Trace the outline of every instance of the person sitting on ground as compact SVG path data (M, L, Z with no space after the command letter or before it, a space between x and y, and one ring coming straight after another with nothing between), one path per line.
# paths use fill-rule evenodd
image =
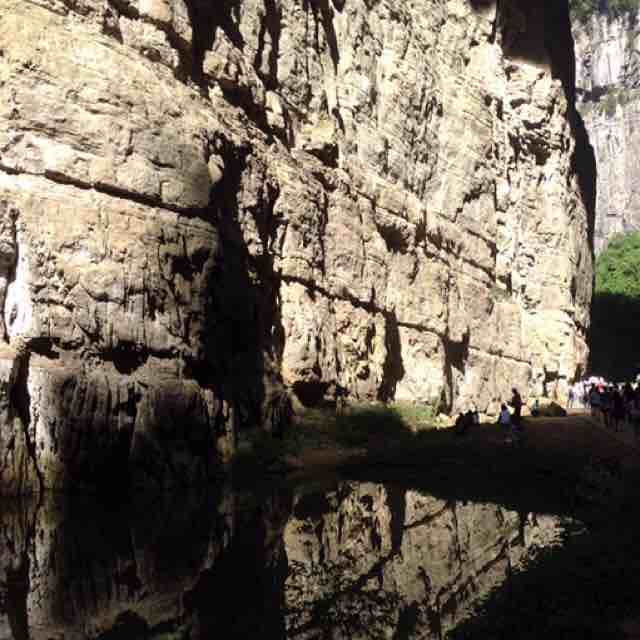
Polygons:
M467 423L467 427L470 427L475 425L476 424L475 417L475 411L471 409L470 409L466 412L465 416Z
M539 400L536 398L534 401L533 406L531 410L531 415L534 417L538 417L540 414L540 407Z
M471 422L469 418L469 412L465 413L460 412L458 416L455 423L454 427L454 431L455 435L464 435L469 427Z

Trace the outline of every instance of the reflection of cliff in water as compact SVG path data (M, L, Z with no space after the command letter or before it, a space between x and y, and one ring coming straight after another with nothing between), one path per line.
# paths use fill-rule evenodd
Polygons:
M0 638L43 640L98 638L123 638L134 639L152 637L150 632L172 629L185 618L184 594L194 587L202 571L209 566L232 533L231 506L224 500L202 495L148 498L115 510L96 504L89 499L67 499L46 495L40 504L33 500L3 501L0 505L0 603L4 616L0 617Z
M477 599L499 584L537 548L559 541L562 531L560 518L519 514L495 505L446 501L421 493L373 483L344 483L336 491L320 496L304 496L296 501L284 535L289 567L286 591L288 637L293 638L384 638L440 638L443 632L460 620ZM326 630L326 636L318 635L320 629Z
M537 547L556 542L561 532L560 519L519 514L494 505L447 502L414 491L381 484L344 482L327 490L313 492L280 490L261 498L224 492L217 496L197 495L155 498L110 511L87 500L47 497L39 504L31 500L0 503L0 611L0 638L43 640L81 638L191 640L215 638L402 638L437 638L466 612L471 603L499 583Z

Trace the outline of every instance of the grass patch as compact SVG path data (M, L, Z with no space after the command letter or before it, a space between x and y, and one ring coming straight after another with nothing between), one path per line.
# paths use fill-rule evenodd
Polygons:
M301 447L298 438L290 434L283 439L275 438L268 432L259 428L255 428L243 432L239 435L236 453L233 460L233 468L240 473L251 473L262 472L266 470L277 471L285 470L284 460L287 455L297 455Z
M441 427L433 407L408 403L378 404L367 404L349 405L343 412L338 414L332 409L306 409L286 432L282 439L278 439L262 429L253 429L240 434L234 466L254 470L266 469L279 470L283 468L286 456L299 456L309 450L338 449L358 449L385 446L395 448L411 444L415 438L415 434Z
M398 409L393 406L381 405L369 405L355 408L347 413L337 415L335 419L335 436L338 443L346 446L359 447L368 445L374 439L384 439L403 440L411 435L411 431Z

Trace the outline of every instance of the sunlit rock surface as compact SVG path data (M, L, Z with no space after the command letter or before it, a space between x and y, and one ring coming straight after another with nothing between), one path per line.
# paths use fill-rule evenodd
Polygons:
M564 526L559 517L518 514L496 505L441 500L427 494L383 484L344 482L328 490L267 492L261 497L222 490L216 496L190 494L149 498L109 509L92 501L46 496L42 502L31 499L0 503L0 534L4 543L0 557L0 637L15 640L169 638L176 640L212 640L224 629L225 638L239 639L259 636L268 640L315 638L378 638L389 637L438 638L464 616L491 588L502 586L510 573L538 550L560 542Z
M514 385L527 393L558 395L584 367L592 268L588 234L592 160L573 106L573 48L565 3L437 0L426 2L346 0L208 2L197 0L3 0L0 16L0 296L4 308L0 398L3 491L97 484L115 466L133 485L160 487L206 481L233 449L233 429L248 423L276 427L287 415L283 393L290 389L305 403L315 403L337 386L346 388L353 399L416 400L449 412L475 404L480 411L493 411Z
M638 153L640 146L640 62L638 58L640 21L635 13L614 17L605 13L593 16L587 23L574 22L573 26L576 48L578 107L583 117L597 158L597 196L595 238L595 252L603 251L612 235L640 229L640 159Z

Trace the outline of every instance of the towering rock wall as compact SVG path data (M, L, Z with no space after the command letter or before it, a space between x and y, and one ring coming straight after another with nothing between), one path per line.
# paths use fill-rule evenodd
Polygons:
M595 15L585 23L574 21L573 26L576 48L576 60L578 108L584 119L597 160L597 197L595 235L595 251L601 251L613 235L640 229L640 130L638 126L640 115L640 19L636 13L614 17L604 13Z
M407 399L453 411L473 403L482 411L493 411L513 386L537 395L559 395L584 366L592 268L588 229L592 171L589 152L574 106L573 48L565 3L476 0L385 1L325 0L2 0L0 19L0 298L3 302L1 483L4 490L85 485L131 472L133 484L162 486L205 479L233 446L233 429L243 424L276 423L282 415L284 389L311 404L339 385L357 399Z

